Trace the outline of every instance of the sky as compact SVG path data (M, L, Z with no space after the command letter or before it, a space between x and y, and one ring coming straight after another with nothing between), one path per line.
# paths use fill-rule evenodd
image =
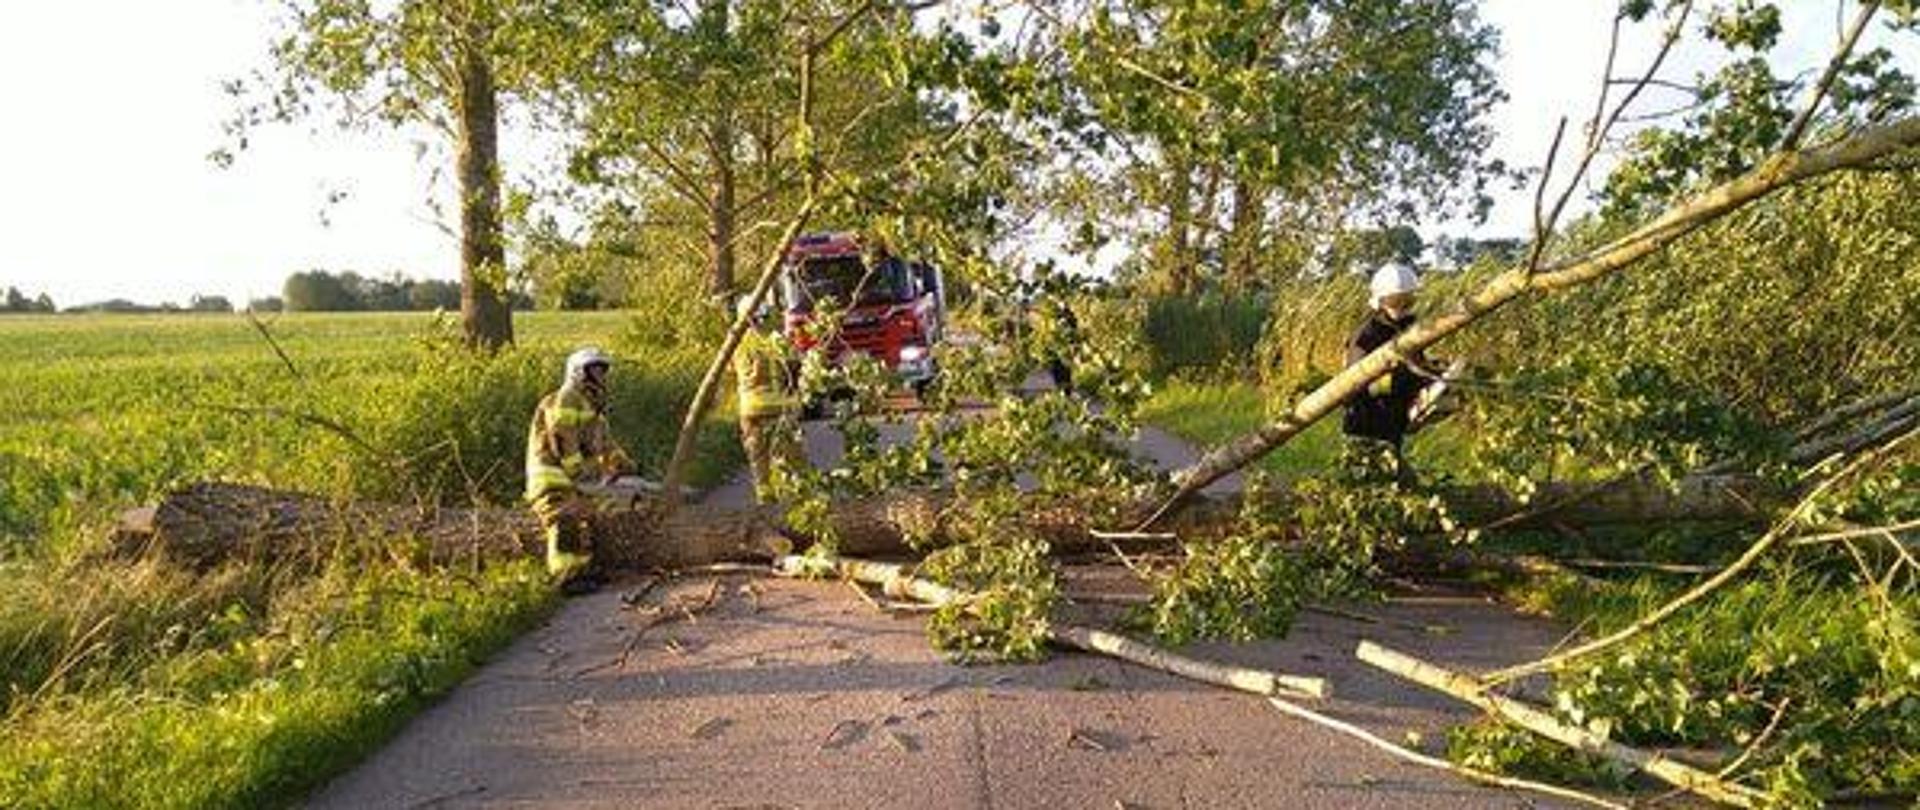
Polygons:
M220 84L265 64L277 4L256 0L103 0L63 2L0 2L0 285L50 295L63 306L114 298L183 302L194 293L226 295L237 303L276 293L288 273L314 268L438 278L457 278L458 246L444 222L452 194L437 151L422 155L419 132L340 133L321 123L263 128L231 168L217 169L206 156L225 143L220 125L235 108ZM1604 57L1612 0L1486 0L1482 16L1503 33L1497 73L1511 99L1493 113L1494 154L1517 166L1540 166L1558 118L1568 116L1570 138L1590 113ZM1788 36L1780 57L1796 69L1817 67L1838 35L1833 2L1785 0ZM1502 193L1488 223L1424 223L1426 233L1525 236L1532 214L1530 188ZM1624 42L1616 74L1643 67L1656 39L1650 29ZM1677 53L1662 76L1690 80L1705 63L1703 50ZM508 164L529 149L510 135L501 149ZM1909 71L1920 72L1910 35L1898 55ZM1646 111L1672 106L1673 96L1648 93Z

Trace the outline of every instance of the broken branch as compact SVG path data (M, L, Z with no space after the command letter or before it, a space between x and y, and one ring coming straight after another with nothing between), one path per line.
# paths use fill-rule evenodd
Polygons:
M1049 637L1057 643L1108 656L1189 679L1264 696L1287 694L1318 698L1328 697L1328 684L1321 678L1289 675L1187 658L1114 633L1076 625L1056 624L1049 627Z
M1172 477L1174 490L1137 528L1145 531L1180 507L1191 495L1281 446L1331 412L1360 390L1399 364L1524 295L1576 287L1620 271L1706 225L1776 191L1817 176L1859 166L1920 143L1920 117L1911 117L1883 126L1871 128L1827 146L1773 155L1747 174L1696 195L1630 233L1584 255L1563 260L1532 274L1523 267L1507 270L1461 301L1456 310L1424 320L1337 374L1297 402L1280 417L1253 432L1213 449Z
M1763 558L1833 485L1881 454L1875 453L1857 459L1839 472L1824 479L1779 521L1756 541L1735 561L1681 595L1637 619L1629 625L1611 634L1529 663L1507 668L1488 674L1485 679L1492 683L1504 682L1528 675L1548 671L1575 659L1612 647L1643 634L1656 625L1735 579ZM1915 434L1909 433L1900 440L1886 446L1883 450L1890 449Z
M1189 659L1107 631L1074 625L1050 624L1047 636L1056 643L1104 655L1190 679L1265 696L1285 693L1313 697L1326 697L1328 690L1324 679L1283 674ZM974 595L912 576L904 566L845 558L813 558L789 554L775 561L775 571L784 576L814 576L835 574L852 581L880 585L889 596L902 596L937 605L974 601Z
M1580 751L1618 761L1708 799L1739 807L1752 807L1763 797L1757 791L1725 781L1714 775L1685 764L1612 741L1583 728L1565 724L1547 713L1526 703L1493 693L1482 681L1363 640L1354 653L1362 662L1469 703L1530 731Z

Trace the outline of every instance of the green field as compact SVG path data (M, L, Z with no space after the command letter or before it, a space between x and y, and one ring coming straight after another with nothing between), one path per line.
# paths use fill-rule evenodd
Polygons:
M519 347L489 358L459 350L454 324L419 314L288 315L265 320L272 342L239 316L25 316L0 319L0 687L5 708L0 747L0 807L248 807L287 803L380 744L407 719L551 608L551 588L533 560L464 571L420 570L379 551L385 538L359 537L331 562L298 565L233 564L199 576L156 560L108 561L99 554L106 527L121 509L151 501L176 484L214 478L366 498L512 504L518 494L526 420L536 399L556 383L565 352L589 342L616 354L614 428L642 464L656 472L669 451L676 422L709 356L701 347L652 350L631 335L640 314L525 313L517 318ZM738 464L737 442L722 418L704 436L695 484L713 484Z

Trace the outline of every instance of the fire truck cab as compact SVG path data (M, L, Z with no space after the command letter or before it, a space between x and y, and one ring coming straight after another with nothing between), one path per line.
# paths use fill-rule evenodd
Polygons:
M849 232L823 232L800 236L788 247L780 285L784 332L794 345L803 351L824 350L834 363L857 351L882 363L920 395L938 374L932 351L943 337L946 306L944 281L936 267L890 255L881 247L868 248L857 235ZM818 311L829 302L841 315L837 330L820 330L815 323Z

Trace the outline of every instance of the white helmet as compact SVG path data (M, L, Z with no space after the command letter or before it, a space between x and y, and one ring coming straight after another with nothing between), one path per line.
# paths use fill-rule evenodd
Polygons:
M1391 295L1414 292L1421 286L1417 273L1408 265L1396 261L1384 264L1375 271L1371 278L1369 288L1370 294L1369 303L1372 308L1379 308L1383 299Z
M585 381L587 367L597 365L610 367L613 359L599 348L590 346L581 348L569 355L566 361L564 382L569 385L577 384Z

